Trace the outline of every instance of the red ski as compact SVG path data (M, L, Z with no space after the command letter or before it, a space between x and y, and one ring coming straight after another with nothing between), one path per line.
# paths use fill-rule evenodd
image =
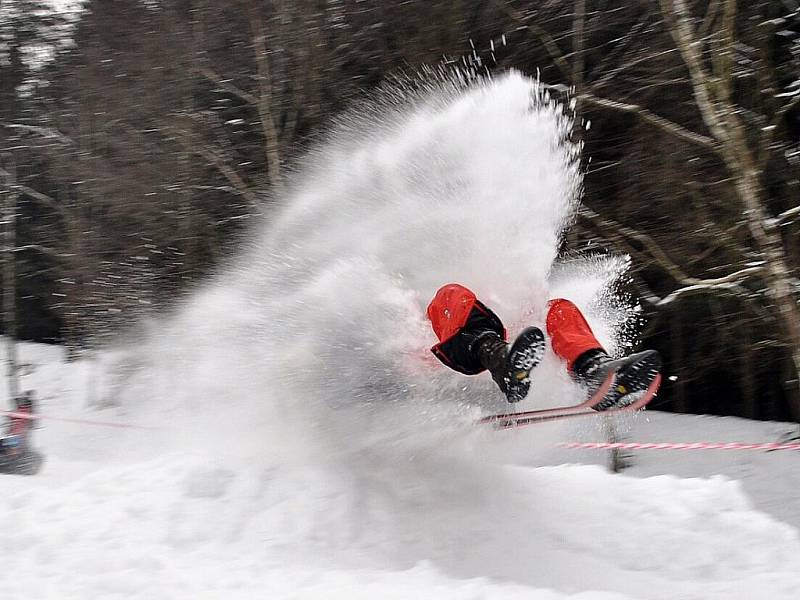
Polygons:
M602 401L615 379L615 373L610 373L606 380L593 396L582 403L575 405L550 409L543 409L486 416L475 422L479 424L487 424L499 429L515 428L537 423L583 416L596 416L612 414L623 412L635 412L645 407L657 393L661 382L661 375L657 373L647 389L642 392L640 396L630 403L620 407L599 411L592 408Z

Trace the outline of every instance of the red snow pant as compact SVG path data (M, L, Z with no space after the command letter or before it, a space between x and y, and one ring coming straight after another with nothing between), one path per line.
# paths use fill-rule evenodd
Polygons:
M485 370L469 347L475 333L489 329L495 331L505 340L506 332L500 319L478 299L473 292L459 284L451 283L439 289L427 309L427 315L440 342L430 350L447 366L465 374L475 374ZM566 361L570 373L577 358L588 351L602 348L581 312L571 301L564 299L553 299L548 304L549 308L546 320L546 327L554 352Z
M572 372L576 360L583 354L591 350L603 349L580 310L570 301L566 299L554 299L549 301L546 322L547 333L550 339L552 348L557 355L567 361L567 369Z
M491 310L478 300L473 292L457 283L446 285L439 289L427 309L427 315L440 342L431 348L434 355L447 366L457 371L470 375L479 373L485 370L472 346L476 334L487 330L496 332L504 341L507 337L506 331L500 319Z

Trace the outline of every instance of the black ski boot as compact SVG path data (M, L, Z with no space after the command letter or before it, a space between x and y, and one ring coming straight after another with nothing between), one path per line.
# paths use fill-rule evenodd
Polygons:
M495 331L487 331L479 333L471 345L471 349L476 352L482 365L489 370L494 380L510 402L515 403L525 398L530 388L530 371L539 364L544 354L545 346L544 335L538 327L528 327L521 332L509 349L507 344Z
M599 349L587 352L576 361L573 370L577 379L588 386L590 397L602 392L603 387L607 388L601 400L593 405L594 410L602 411L614 408L622 408L633 403L641 397L659 375L662 364L660 354L654 350L647 350L619 359L613 359L604 351Z

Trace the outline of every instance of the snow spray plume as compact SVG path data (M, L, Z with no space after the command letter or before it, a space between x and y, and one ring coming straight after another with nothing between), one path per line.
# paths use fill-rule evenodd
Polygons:
M427 350L436 341L424 314L427 303L441 285L455 280L471 288L502 317L512 335L525 324L542 324L551 292L548 280L563 231L573 217L581 189L578 147L569 141L571 123L562 106L551 100L538 82L513 71L494 80L435 75L396 82L342 116L323 140L294 167L287 189L238 263L193 300L168 334L161 337L182 364L168 364L169 385L196 412L208 401L210 422L218 421L218 410L247 412L246 419L232 419L242 431L268 427L272 443L277 437L305 447L299 436L319 441L321 430L346 422L347 444L358 446L394 432L407 432L425 423L436 428L461 407L501 400L488 376L464 378L439 365ZM576 284L589 299L608 283L610 272ZM571 291L562 281L558 293Z

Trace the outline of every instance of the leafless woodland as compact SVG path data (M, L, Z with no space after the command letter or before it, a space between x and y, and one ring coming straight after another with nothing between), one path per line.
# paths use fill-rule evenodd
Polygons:
M640 342L663 352L670 376L658 400L661 409L800 421L800 200L800 3L796 0L629 0L451 0L380 1L376 0L90 0L78 21L36 0L1 0L0 5L0 196L3 213L3 331L19 338L64 343L77 352L98 343L126 322L171 304L235 249L251 217L266 213L288 167L332 116L397 72L471 55L495 71L511 68L538 75L554 94L574 99L575 137L585 144L586 187L583 209L563 248L565 258L585 252L631 254L633 267L630 290L643 303L647 323Z

